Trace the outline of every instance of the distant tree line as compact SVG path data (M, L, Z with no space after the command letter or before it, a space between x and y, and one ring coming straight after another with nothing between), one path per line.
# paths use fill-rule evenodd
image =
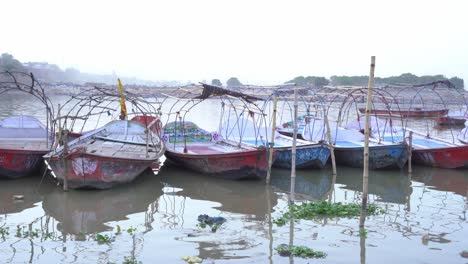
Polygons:
M375 85L413 85L420 84L429 83L441 80L448 80L458 89L464 89L464 80L457 77L453 77L449 79L442 75L431 75L417 76L413 74L409 73L405 73L398 76L394 76L382 78L383 77L375 77ZM287 82L288 83L294 83L297 85L305 85L317 87L322 87L327 85L336 86L367 86L369 77L367 76L340 76L332 75L329 80L324 77L308 76L307 77L299 76Z
M32 73L38 81L49 83L70 83L81 84L89 82L90 83L98 83L115 84L118 76L114 74L92 74L80 72L78 69L73 68L69 68L62 70L59 66L45 62L32 62L22 63L13 57L13 55L4 52L0 57L0 71L18 71ZM159 84L155 82L140 80L136 78L127 78L123 77L121 79L124 84L143 84L152 85Z

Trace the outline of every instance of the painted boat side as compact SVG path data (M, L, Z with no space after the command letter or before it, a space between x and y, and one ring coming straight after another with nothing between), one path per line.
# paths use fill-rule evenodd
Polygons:
M443 126L464 126L466 119L462 117L455 117L445 116L443 117L439 117L437 120L437 124Z
M0 149L0 178L5 178L14 179L30 175L36 172L39 172L43 165L42 156L47 153L47 151L31 150Z
M457 146L442 148L420 149L412 151L413 159L414 163L432 167L447 168L453 169L454 168L468 168L468 144L463 146Z
M302 169L309 168L323 168L326 164L328 160L330 155L330 151L328 147L324 144L312 144L310 145L297 146L296 153L296 168ZM292 147L275 147L274 150L276 154L276 159L272 166L282 168L291 168Z
M66 157L68 186L73 189L84 188L105 189L110 188L116 185L133 181L138 176L146 169L152 166L153 160L145 160L129 159L106 157L84 153L74 152ZM57 178L60 183L63 184L65 172L64 164L63 160L54 155L48 162Z
M408 157L408 150L406 144L398 144L394 145L387 145L369 146L369 169L381 169L402 168L407 161ZM363 147L345 148L335 147L335 153L336 161L338 165L342 165L359 168L362 168L364 162Z
M447 115L449 111L448 109L430 110L399 110L401 111L395 110L390 110L392 111L381 109L371 109L370 113L372 114L385 115L393 115L405 117L439 117ZM364 114L365 113L365 109L363 108L359 108L359 111Z
M201 173L210 175L221 178L235 180L252 178L255 179L265 179L268 166L267 161L267 151L264 147L252 150L236 152L213 154L189 154L177 152L170 149L166 149L165 155L168 159L177 164L187 168Z

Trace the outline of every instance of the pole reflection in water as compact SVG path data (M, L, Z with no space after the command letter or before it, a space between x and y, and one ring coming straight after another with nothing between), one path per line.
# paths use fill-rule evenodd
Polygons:
M356 218L320 218L289 222L289 226L280 227L273 223L287 207L290 187L290 170L272 170L272 186L265 185L263 181L227 181L164 165L158 175L149 174L139 178L134 183L107 191L94 191L88 190L64 192L48 179L38 188L39 178L25 178L18 181L3 181L0 186L1 206L0 227L10 227L4 242L0 239L0 253L5 262L23 262L43 263L60 262L91 263L122 262L124 257L135 258L145 263L173 263L188 255L201 257L205 262L226 263L283 263L288 262L301 263L314 262L310 259L280 257L275 248L281 244L302 245L325 252L329 256L319 261L325 263L385 263L387 258L401 262L415 258L428 262L457 262L467 230L466 209L466 198L467 174L462 171L415 167L411 181L406 174L393 171L369 171L369 201L387 210L383 214L366 218L366 236L359 235ZM362 171L358 169L339 167L335 180L330 170L297 170L295 191L297 201L324 200L347 203L358 202L360 197ZM198 227L197 218L201 213L228 219L216 232ZM109 243L98 244L96 240L96 234L108 235L115 240ZM16 194L25 194L24 201L14 201L11 197ZM136 233L126 234L127 227L137 227ZM122 226L123 234L115 235L117 225ZM409 248L408 252L401 252L401 248Z

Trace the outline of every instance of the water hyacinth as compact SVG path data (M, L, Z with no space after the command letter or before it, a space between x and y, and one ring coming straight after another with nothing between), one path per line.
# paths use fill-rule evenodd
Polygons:
M343 204L339 202L337 203L330 203L326 201L320 201L318 202L309 202L298 204L294 204L289 206L289 211L283 214L281 217L274 220L274 223L280 226L286 224L286 222L292 218L295 219L300 219L309 220L318 217L322 216L327 217L354 217L360 215L361 205L359 204ZM368 215L375 215L384 212L383 209L379 209L376 205L369 204L366 209Z

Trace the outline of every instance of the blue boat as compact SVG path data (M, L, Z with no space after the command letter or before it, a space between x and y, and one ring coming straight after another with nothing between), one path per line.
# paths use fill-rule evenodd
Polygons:
M359 130L340 127L333 121L330 125L330 130L331 138L334 144L334 151L337 165L341 165L359 168L363 168L364 158L364 136ZM369 146L369 169L381 169L402 168L408 160L408 148L406 142L404 141L396 143L374 139L370 139ZM323 127L311 127L309 124L304 129L303 136L308 140L317 140L325 138L325 129Z
M299 139L296 140L296 168L300 169L313 168L323 168L326 164L330 156L330 151L328 145L322 141L311 142ZM238 135L230 135L231 137L238 138L241 143L244 144L257 147L262 146L268 147L270 138L271 130L261 126L256 125L249 121L241 120L236 124L242 124L241 132L242 130L243 132L242 138ZM273 167L282 168L291 168L293 138L276 133L275 134L274 145L273 149L276 155ZM234 131L230 130L231 134Z
M369 147L369 169L380 169L403 168L408 158L408 149L406 143L394 144L389 144L387 145L370 142ZM362 169L364 161L364 142L337 141L335 145L335 152L334 150L337 165L343 165Z
M323 168L326 164L330 156L330 152L329 148L326 144L322 143L312 143L302 142L302 140L297 140L296 144L296 168L300 169L313 168ZM276 159L274 163L273 162L273 167L282 168L291 168L292 150L292 139L288 138L284 141L279 139L279 137L285 137L283 136L277 136L275 139L275 143L274 150L276 154ZM290 144L284 144L285 141Z

